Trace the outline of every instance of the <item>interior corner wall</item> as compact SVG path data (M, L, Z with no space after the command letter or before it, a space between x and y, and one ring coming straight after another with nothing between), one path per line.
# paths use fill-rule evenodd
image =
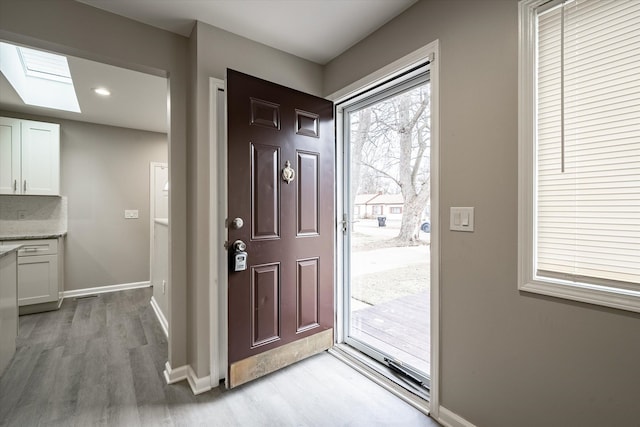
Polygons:
M170 330L169 361L174 368L187 364L187 320L186 261L187 237L186 229L187 213L186 197L187 153L187 38L162 30L70 0L0 0L0 39L16 43L23 43L37 48L53 50L62 53L163 76L169 78L169 86L171 111L169 119L169 155L171 188L170 201L170 264L169 269L170 283L169 326Z
M517 288L518 74L518 0L422 0L326 66L324 77L324 94L328 95L434 40L440 40L440 118L441 236L441 339L440 404L478 426L566 426L637 425L639 418L640 387L638 362L640 358L640 318L638 314L520 292ZM470 233L451 232L446 221L451 206L475 206L475 231Z
M190 40L190 57L192 68L190 87L191 104L195 114L190 118L189 159L191 169L189 177L189 282L189 305L194 308L189 315L189 362L198 377L209 376L210 364L209 349L212 321L209 316L209 286L210 280L209 267L209 204L211 191L210 184L210 150L218 147L210 147L209 78L225 79L227 67L232 69L315 95L320 95L322 88L322 67L314 63L197 21Z
M0 112L0 115L24 119L60 123L61 170L60 193L68 199L68 232L65 242L64 291L77 290L95 287L149 281L150 226L149 207L149 162L167 162L167 134L8 112ZM139 219L124 219L124 209L138 209Z

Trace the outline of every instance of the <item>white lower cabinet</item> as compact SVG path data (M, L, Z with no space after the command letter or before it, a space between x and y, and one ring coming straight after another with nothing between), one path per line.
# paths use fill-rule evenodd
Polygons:
M23 246L18 250L17 263L18 303L22 315L33 311L23 311L22 307L31 305L47 303L55 305L59 300L63 279L63 262L63 238L54 239L8 241L7 244L19 244ZM41 306L45 310L58 308Z
M0 377L15 353L18 328L17 284L17 253L14 251L0 256Z
M57 255L40 255L36 256L18 256L18 298L19 306L56 301L58 300L58 266Z

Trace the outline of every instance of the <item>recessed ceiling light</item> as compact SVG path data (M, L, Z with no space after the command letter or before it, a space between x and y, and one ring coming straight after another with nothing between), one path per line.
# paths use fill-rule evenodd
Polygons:
M111 95L111 93L108 89L101 87L97 87L99 88L94 88L93 91L97 94L103 96L107 96Z

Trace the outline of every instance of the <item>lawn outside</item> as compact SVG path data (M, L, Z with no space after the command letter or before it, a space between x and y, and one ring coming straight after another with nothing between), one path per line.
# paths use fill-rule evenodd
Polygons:
M399 231L400 220L387 221L387 227L378 227L377 219L366 219L355 222L352 233L351 273L352 283L352 300L369 305L375 305L408 295L429 291L430 265L430 234L420 232L420 239L422 244L414 246L396 247L393 239Z

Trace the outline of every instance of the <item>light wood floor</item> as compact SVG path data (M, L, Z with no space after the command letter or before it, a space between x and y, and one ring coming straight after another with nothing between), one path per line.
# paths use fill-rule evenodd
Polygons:
M96 298L66 300L59 311L21 317L17 353L0 380L0 426L151 426L160 425L193 426L438 426L435 422L325 352L256 381L230 391L213 390L195 397L185 382L167 386L161 374L168 355L166 341L149 304L151 288L100 295Z

